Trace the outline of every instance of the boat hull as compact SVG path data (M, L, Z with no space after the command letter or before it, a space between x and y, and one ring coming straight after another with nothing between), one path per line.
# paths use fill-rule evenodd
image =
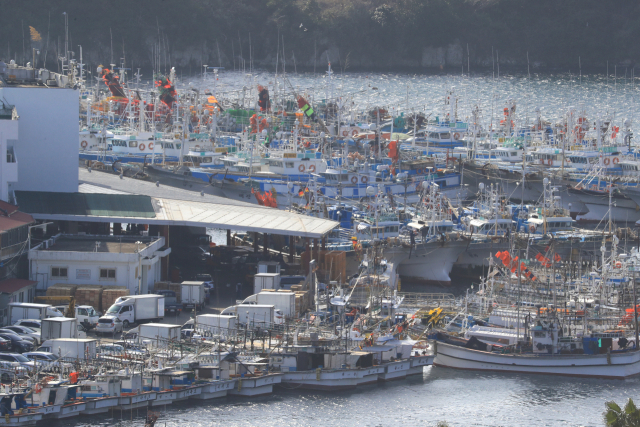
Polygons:
M151 406L159 406L168 405L172 404L177 397L177 391L170 390L172 391L165 391L156 393L156 399L151 402Z
M375 367L365 368L359 371L359 374L357 384L359 386L369 384L377 383L380 375L385 373L385 366L373 366Z
M401 248L406 255L405 259L399 263L398 272L402 278L423 283L431 283L449 285L451 282L450 274L454 264L457 260L459 255L464 251L467 245L467 241L452 241L454 242L439 243L435 242L424 245L417 245L411 252L411 256L409 256L410 248Z
M384 382L389 381L400 380L406 378L411 367L411 362L408 360L404 360L400 361L394 362L389 362L385 367L384 371L378 375L378 380Z
M321 372L311 371L291 372L283 374L282 383L290 387L314 390L332 391L353 389L357 387L359 374L357 370L339 370L335 371L319 371Z
M410 368L408 372L407 371L407 376L418 375L423 375L424 367L432 365L435 357L434 355L425 355L423 356L415 356L410 358Z
M0 426L15 427L32 426L36 426L37 423L43 419L43 415L40 413L29 413L23 414L11 415L7 418L3 416L0 419Z
M279 374L272 374L259 377L238 378L235 387L231 387L228 392L229 395L242 396L256 396L272 394L273 392L273 385L282 383L283 376Z
M200 394L192 396L193 399L200 400L205 400L224 397L228 395L229 391L233 389L236 384L236 380L218 381L211 383L203 385L202 389Z
M436 352L434 366L470 370L490 371L583 377L610 379L624 379L640 374L640 351L608 354L586 355L539 355L499 354L466 348L459 346L437 342L435 346Z
M119 397L115 396L113 397L107 397L90 400L86 400L86 406L82 413L84 415L104 413L108 412L111 408L117 406L119 402Z
M116 409L124 410L133 409L142 407L146 407L149 403L155 401L157 397L157 392L148 392L129 396L121 396L119 399L119 404Z

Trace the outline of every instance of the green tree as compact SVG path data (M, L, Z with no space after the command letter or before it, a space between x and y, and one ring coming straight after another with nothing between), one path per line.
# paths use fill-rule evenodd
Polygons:
M623 411L618 404L613 401L607 402L605 404L606 409L603 414L604 422L607 427L640 427L640 412L630 397Z

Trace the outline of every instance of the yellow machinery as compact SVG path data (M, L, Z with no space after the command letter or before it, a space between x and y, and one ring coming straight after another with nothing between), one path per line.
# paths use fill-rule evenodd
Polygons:
M34 298L34 303L55 304L69 304L64 314L68 318L75 318L75 298L72 296L38 296Z

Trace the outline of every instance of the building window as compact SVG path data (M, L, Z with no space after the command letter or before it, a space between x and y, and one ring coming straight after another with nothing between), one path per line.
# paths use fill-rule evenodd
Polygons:
M24 302L24 291L23 291L19 293L19 302Z
M100 279L109 280L115 280L116 276L116 269L100 269Z
M51 276L54 278L67 278L68 276L67 270L69 270L65 267L52 267L51 270Z

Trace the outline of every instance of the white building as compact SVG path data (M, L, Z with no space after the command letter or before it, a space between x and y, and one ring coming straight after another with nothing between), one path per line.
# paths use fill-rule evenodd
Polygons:
M15 174L7 176L9 195L15 190L59 192L78 192L78 139L79 91L65 86L59 81L61 76L44 70L35 70L4 63L0 61L0 99L6 105L14 106L18 114L17 126L18 133L12 132L10 136L0 137L0 145L4 139L4 146L0 146L1 168L5 167L5 151L12 146L16 157L20 160L17 164L17 183ZM3 188L6 184L4 174L0 172ZM37 78L46 74L41 80ZM23 75L29 77L21 79Z
M171 252L171 248L164 248L165 242L164 237L130 236L58 235L33 248L29 253L29 267L31 280L38 282L37 289L42 292L52 285L62 283L80 285L124 286L128 288L131 295L146 294L161 277L161 258L167 256Z
M0 200L10 202L9 186L15 184L18 179L18 165L14 150L14 146L18 140L19 122L19 118L15 106L6 104L0 97Z

